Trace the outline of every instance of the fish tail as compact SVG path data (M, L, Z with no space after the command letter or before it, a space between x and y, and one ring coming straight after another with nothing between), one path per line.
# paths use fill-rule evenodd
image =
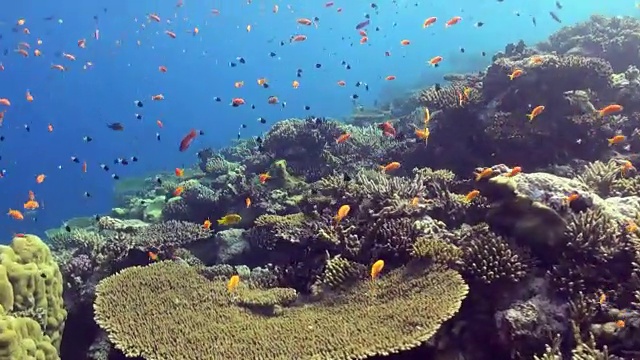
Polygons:
M225 220L223 219L218 219L217 221L218 225L223 225L225 224Z
M383 173L387 172L385 170L385 166L379 166L380 171Z
M534 119L535 115L532 113L530 114L526 114L527 117L529 121L532 121Z
M608 143L608 146L612 146L614 144L614 140L612 139L607 139Z
M512 80L514 79L514 75L510 74L511 75L508 75L511 81Z

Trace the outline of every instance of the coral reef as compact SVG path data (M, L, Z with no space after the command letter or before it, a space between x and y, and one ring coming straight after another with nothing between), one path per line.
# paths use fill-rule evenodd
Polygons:
M295 299L295 293L287 290L249 290L239 287L233 295L228 293L224 282L211 282L200 276L192 268L170 262L162 262L145 267L132 267L102 281L98 287L98 294L95 304L96 320L107 332L112 342L128 356L142 356L154 359L246 358L302 358L323 357L353 359L372 355L393 353L415 347L427 340L435 333L442 323L456 313L468 288L454 271L432 272L408 278L400 269L387 274L373 285L362 283L349 290L301 307L286 306ZM267 318L262 312L246 311L237 305L246 304L279 304L283 309Z

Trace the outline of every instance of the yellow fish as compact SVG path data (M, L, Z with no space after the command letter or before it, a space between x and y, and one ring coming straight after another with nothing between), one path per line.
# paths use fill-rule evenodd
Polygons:
M231 293L236 289L240 281L240 279L239 275L233 275L229 280L227 286L228 292Z
M228 226L230 225L234 225L238 223L242 220L241 216L237 214L229 214L222 217L223 218L217 220L218 225L224 225Z
M371 270L371 279L373 280L377 278L384 267L384 261L380 259L381 260L378 260L372 265Z

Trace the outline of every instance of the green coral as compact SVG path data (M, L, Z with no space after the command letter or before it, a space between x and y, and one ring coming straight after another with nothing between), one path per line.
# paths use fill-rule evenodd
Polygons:
M195 269L172 262L160 262L144 267L130 267L101 281L97 288L97 296L94 305L96 321L108 334L110 340L129 357L141 356L147 359L159 360L180 359L185 360L198 359L361 359L372 356L394 353L416 347L429 340L442 324L457 312L469 288L455 271L427 271L411 274L401 269L388 272L374 282L364 281L346 291L334 293L319 301L298 306L283 306L277 316L271 318L235 305L242 292L229 294L225 281L210 281L198 275Z
M338 256L328 259L323 272L312 288L315 293L319 293L326 290L333 290L343 288L351 285L356 281L362 279L366 273L366 267L362 264L346 259L339 255Z
M272 250L280 243L298 243L311 235L307 226L305 226L307 219L303 213L285 215L272 215L268 214L259 216L255 221L254 226L249 232L248 239L254 244L263 249Z
M59 360L58 352L48 336L43 334L41 326L33 319L26 317L18 317L7 314L3 306L0 306L0 360Z
M15 237L9 246L0 245L0 288L2 292L0 299L0 305L7 311L11 313L26 313L31 312L42 313L45 318L43 332L50 340L53 348L58 350L67 313L64 307L62 295L63 287L63 280L57 264L54 260L47 245L35 235L26 235L22 237ZM32 329L32 325L27 325Z
M437 265L448 267L452 266L461 260L463 253L460 248L440 238L431 238L423 236L416 240L413 246L412 256L418 259L428 260Z

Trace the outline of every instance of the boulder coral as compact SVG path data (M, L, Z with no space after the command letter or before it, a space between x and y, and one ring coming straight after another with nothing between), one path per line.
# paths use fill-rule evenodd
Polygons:
M0 245L0 306L2 310L0 318L0 358L9 359L58 359L57 350L59 348L67 313L64 307L62 294L63 290L63 282L61 273L47 245L36 235L15 236L9 246Z

